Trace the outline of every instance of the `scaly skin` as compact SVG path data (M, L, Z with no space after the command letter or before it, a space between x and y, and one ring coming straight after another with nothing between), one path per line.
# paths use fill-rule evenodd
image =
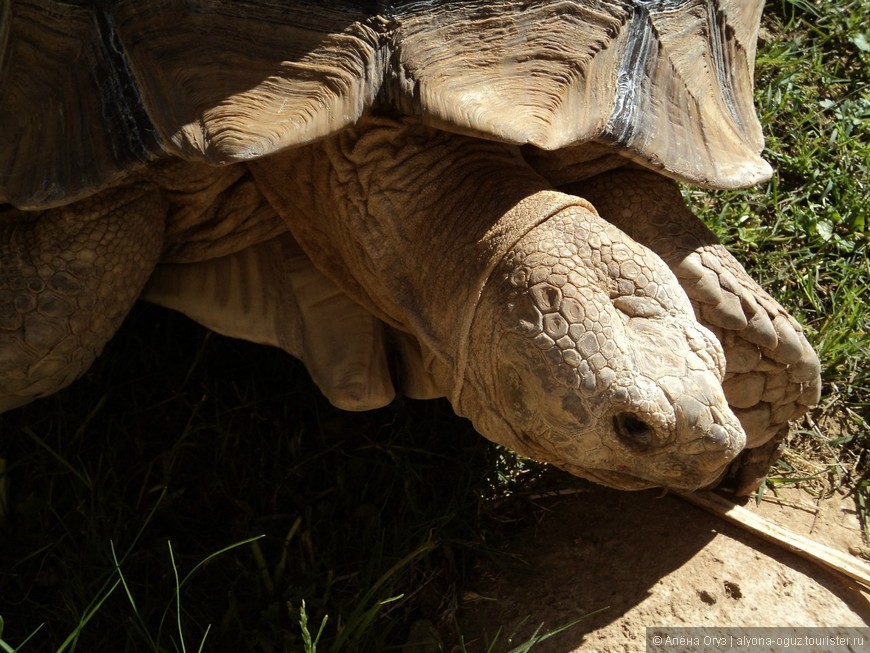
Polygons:
M459 413L469 416L483 435L520 452L613 486L628 489L660 485L687 491L715 481L742 448L746 439L723 394L724 355L715 338L695 321L689 301L665 263L600 218L586 201L553 191L523 162L515 148L432 130L413 121L373 118L328 140L251 166L258 184L315 264L352 297L390 324L415 336L424 349L424 365Z
M10 208L0 214L0 413L66 387L87 369L117 329L139 295L160 254L166 205L154 187L134 185L108 191L65 207L27 214Z

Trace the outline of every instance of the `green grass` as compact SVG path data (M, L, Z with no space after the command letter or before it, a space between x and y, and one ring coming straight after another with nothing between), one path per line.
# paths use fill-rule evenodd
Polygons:
M755 277L802 321L822 362L824 386L822 403L793 434L789 450L780 464L781 477L773 483L802 479L804 486L819 492L862 487L867 468L864 458L870 432L870 273L868 224L870 179L870 2L781 1L767 4L756 70L756 102L766 134L766 156L776 171L768 185L746 191L723 193L689 192L690 201Z
M508 565L505 544L533 510L522 491L567 479L540 466L519 461L485 442L443 402L400 401L382 410L354 415L335 410L318 394L297 362L264 348L215 336L166 311L140 305L91 371L70 389L0 418L0 458L8 466L0 490L9 515L0 530L0 651L398 651L414 623L429 623L442 638L463 641L453 622L464 582L482 562ZM800 318L822 357L825 383L822 405L797 429L772 485L798 480L813 491L850 490L862 511L870 484L864 452L870 435L870 333L867 323L870 282L867 224L870 7L867 2L773 2L768 5L758 63L757 99L776 176L765 187L732 193L688 192L691 202L763 284Z
M403 642L412 620L451 616L458 583L480 559L497 557L507 531L497 513L484 508L481 500L541 474L488 444L443 401L400 401L387 409L358 414L339 412L321 397L298 362L259 346L216 336L167 311L142 304L89 373L68 390L2 418L11 510L0 537L0 613L7 623L3 638L12 647L42 625L28 651L197 651L283 651L378 651Z

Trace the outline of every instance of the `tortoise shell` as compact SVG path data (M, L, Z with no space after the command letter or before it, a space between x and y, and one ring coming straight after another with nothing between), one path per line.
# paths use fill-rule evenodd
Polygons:
M5 0L0 11L0 200L27 209L53 207L91 194L131 171L167 154L219 166L254 159L334 134L375 108L414 116L439 129L555 152L594 142L679 180L710 187L729 188L751 185L770 176L770 167L758 156L764 144L752 96L755 43L763 2L739 0L392 1L300 0L119 0L74 4L52 0Z

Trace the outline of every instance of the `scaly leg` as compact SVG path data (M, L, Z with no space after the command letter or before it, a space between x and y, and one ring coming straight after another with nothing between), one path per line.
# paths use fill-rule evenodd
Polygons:
M63 388L84 373L111 338L134 303L160 255L166 207L157 190L147 184L113 189L67 206L31 213L6 208L0 215L0 411L8 410Z

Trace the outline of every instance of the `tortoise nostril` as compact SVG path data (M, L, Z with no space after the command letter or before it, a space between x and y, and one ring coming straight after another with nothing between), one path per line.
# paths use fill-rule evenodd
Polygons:
M647 423L630 413L619 413L613 417L614 428L619 439L630 448L639 451L645 451L650 448L654 440L654 431Z

